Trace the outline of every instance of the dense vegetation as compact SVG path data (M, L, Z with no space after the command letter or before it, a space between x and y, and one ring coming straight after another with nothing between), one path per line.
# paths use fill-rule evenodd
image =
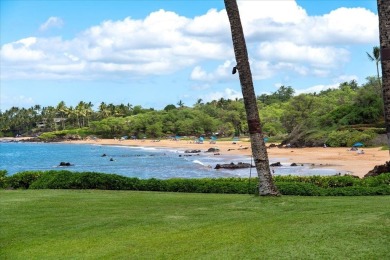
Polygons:
M5 170L0 172L0 187L16 189L91 189L114 190L127 190L150 191L205 193L255 194L257 190L256 186L258 183L257 179L239 178L214 178L192 179L172 179L164 180L152 178L153 179L143 179L133 178L112 174L108 174L92 172L73 172L65 171L31 171L21 172L7 177ZM315 176L309 177L287 176L278 176L274 177L274 181L280 192L284 195L317 196L351 196L374 195L390 195L390 173L377 176L361 179L350 176Z
M15 107L0 113L0 136L33 135L38 135L43 139L75 135L83 137L92 136L107 138L126 136L157 138L172 136L209 136L216 134L221 137L239 136L247 133L247 126L243 100L222 99L205 103L200 99L191 107L185 106L181 100L177 105L169 104L163 110L147 109L129 104L122 104L118 105L101 103L97 109L93 111L93 104L81 101L76 107L67 107L64 102L60 102L56 107L42 107L37 105L28 109ZM294 95L296 91L291 87L281 86L277 91L271 94L263 94L257 97L263 128L265 135L276 140L280 140L301 146L316 146L326 144L330 146L349 146L355 142L363 142L367 145L379 145L384 143L377 137L385 132L383 120L383 103L376 77L369 77L364 85L359 86L355 81L344 82L336 89L330 89L316 93Z

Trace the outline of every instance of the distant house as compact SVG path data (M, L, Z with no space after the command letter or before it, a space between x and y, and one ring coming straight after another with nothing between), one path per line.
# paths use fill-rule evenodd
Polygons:
M54 119L54 123L58 124L56 123L60 123L67 120L66 119L66 118L54 118L53 121Z
M36 126L39 128L45 128L46 124L43 122L39 122L35 124L37 125Z

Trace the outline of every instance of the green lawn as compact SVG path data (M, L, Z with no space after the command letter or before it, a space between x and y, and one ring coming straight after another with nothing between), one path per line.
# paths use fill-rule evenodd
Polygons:
M390 196L360 197L299 197L285 196L277 198L267 198L244 195L169 193L149 192L80 190L0 190L0 259L175 259L390 259Z

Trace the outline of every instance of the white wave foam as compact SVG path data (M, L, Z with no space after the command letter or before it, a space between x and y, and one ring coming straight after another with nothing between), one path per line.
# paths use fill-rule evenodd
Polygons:
M159 150L157 148L151 147L140 147L141 149L146 150Z
M205 164L198 160L194 160L193 163L199 164L203 166L207 166Z

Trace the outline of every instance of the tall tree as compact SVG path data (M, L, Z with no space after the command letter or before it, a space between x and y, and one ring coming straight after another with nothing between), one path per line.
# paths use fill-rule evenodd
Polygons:
M239 11L236 0L224 0L225 5L230 24L233 44L237 65L233 69L233 74L238 70L242 90L248 125L252 149L252 153L256 167L259 180L259 195L279 195L279 192L273 182L269 164L268 156L263 136L262 131L253 83L244 35L241 23Z
M58 112L60 117L60 121L62 126L62 130L66 129L65 128L65 118L67 109L66 105L64 101L60 101L56 108L56 109Z
M194 106L196 107L200 107L200 106L204 105L203 102L204 101L200 98L198 99L197 100L197 101Z
M184 106L184 104L182 100L178 100L180 101L176 104L181 108L185 107Z
M105 102L101 102L101 103L98 108L98 111L100 118L104 119L105 118L109 117L110 113L111 114L109 110L107 104L106 106Z
M380 41L381 57L382 79L382 86L384 106L384 111L386 127L389 146L390 146L390 28L389 24L390 18L390 0L377 0L378 11L379 27Z
M379 64L381 60L380 49L380 47L379 46L375 46L373 47L372 56L370 53L366 52L366 53L368 57L371 61L375 61L377 72L377 78L379 90L380 92L382 88L381 83L379 69Z

